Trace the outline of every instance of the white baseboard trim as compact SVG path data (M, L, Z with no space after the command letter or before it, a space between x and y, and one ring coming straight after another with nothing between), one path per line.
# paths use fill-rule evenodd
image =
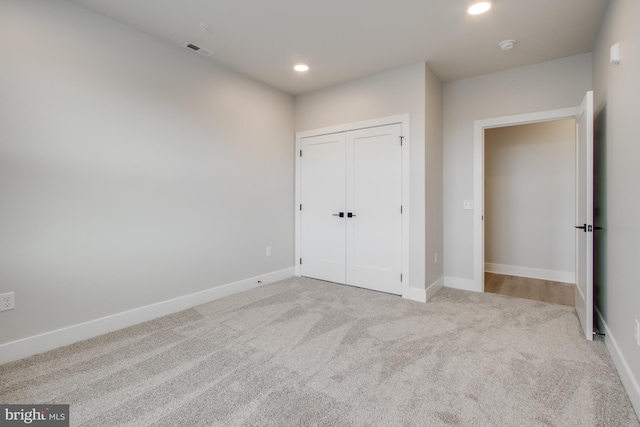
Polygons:
M0 345L0 365L77 342L183 310L228 296L294 276L294 267L284 269L202 291L145 306L78 324Z
M425 301L429 301L436 293L444 287L445 280L443 276L426 288L425 293Z
M516 266L491 263L485 263L485 271L492 273L509 275L523 277L560 282L575 284L575 272L570 272L541 269L529 267Z
M622 383L628 395L636 414L640 417L640 386L619 347L616 340L598 308L596 306L595 310L597 315L598 326L602 326L605 332L605 344L611 356Z
M424 303L427 301L426 296L426 290L417 288L410 287L409 290L409 294L408 299L410 300L419 302Z
M469 291L479 292L483 292L483 289L477 289L476 285L474 280L470 279L466 279L454 277L444 277L444 286L450 288Z

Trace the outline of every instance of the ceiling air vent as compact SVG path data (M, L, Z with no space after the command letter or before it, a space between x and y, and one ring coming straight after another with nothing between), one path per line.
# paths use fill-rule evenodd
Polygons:
M192 43L186 43L182 46L184 47L193 51L194 51L203 56L208 57L214 54L214 52L200 46L196 45Z

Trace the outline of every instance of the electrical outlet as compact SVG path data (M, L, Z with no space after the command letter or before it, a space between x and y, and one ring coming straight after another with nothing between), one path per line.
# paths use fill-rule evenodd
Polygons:
M14 292L10 292L8 293L0 294L0 311L2 311L11 310L15 308L15 296Z
M635 337L637 345L640 346L640 321L639 323L638 319L634 319L635 323Z
M267 247L266 250L266 257L271 257L271 252L272 254L271 247Z

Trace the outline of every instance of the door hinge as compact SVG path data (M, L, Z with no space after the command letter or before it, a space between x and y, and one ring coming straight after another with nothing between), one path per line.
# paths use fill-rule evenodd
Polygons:
M400 141L401 147L403 144L403 142L404 136L400 136Z
M400 213L403 214L403 206L401 205Z
M401 273L400 278L401 283L403 280L403 276Z
M300 204L299 210L302 211L302 204Z
M299 155L301 158L302 156L302 150L300 150Z
M302 258L300 258L299 263L301 266L302 264Z

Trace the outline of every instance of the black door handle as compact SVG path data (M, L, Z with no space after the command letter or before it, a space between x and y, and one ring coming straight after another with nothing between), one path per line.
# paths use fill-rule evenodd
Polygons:
M347 214L348 218L356 217L356 215L350 212L348 213Z
M587 230L587 225L585 224L582 225L584 226L575 226L576 229L581 229L586 232Z
M594 230L601 230L604 228L602 227L594 226Z
M344 216L344 212L341 212L332 214L334 216L339 216L341 218L345 217Z

